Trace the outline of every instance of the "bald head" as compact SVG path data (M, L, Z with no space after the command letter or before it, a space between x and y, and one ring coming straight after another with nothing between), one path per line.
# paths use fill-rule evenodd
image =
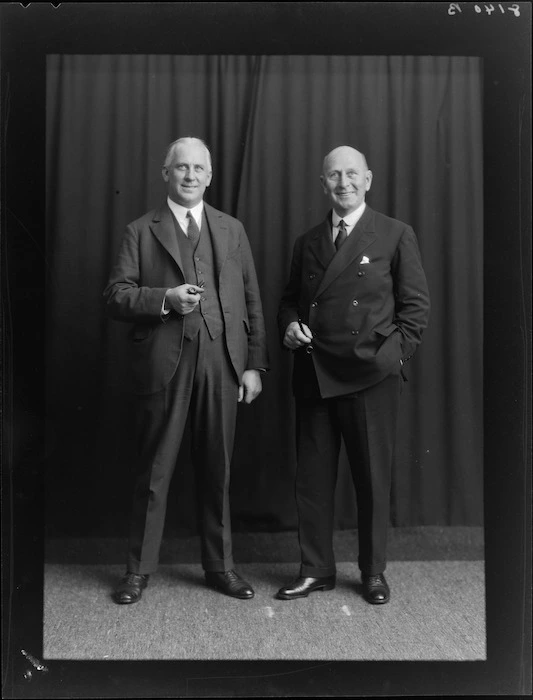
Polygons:
M326 155L323 162L323 174L325 175L331 161L335 162L336 159L341 158L345 159L350 158L353 162L360 161L364 169L368 171L368 167L365 155L350 146L344 145L336 148Z
M328 153L324 159L321 179L324 190L337 214L342 217L346 216L360 207L364 201L366 192L370 189L372 178L372 173L369 169L364 154L349 146L340 146Z

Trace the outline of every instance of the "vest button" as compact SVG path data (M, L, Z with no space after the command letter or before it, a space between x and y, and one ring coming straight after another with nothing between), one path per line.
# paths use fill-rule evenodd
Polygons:
M355 306L357 306L359 302L357 300L353 300L352 304Z
M311 305L312 308L314 308L318 305L317 302L312 302Z
M361 271L360 271L356 274L360 277L364 276L365 274L365 272Z

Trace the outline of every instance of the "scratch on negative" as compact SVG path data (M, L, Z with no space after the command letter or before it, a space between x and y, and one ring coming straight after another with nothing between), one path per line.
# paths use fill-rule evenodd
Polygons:
M33 656L29 653L27 652L23 649L21 649L21 651L22 655L26 657L30 662L36 670L46 672L48 671L48 669L45 665L40 662Z

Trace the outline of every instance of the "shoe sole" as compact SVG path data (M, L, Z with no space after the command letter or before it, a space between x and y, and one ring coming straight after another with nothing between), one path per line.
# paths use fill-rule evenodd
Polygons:
M215 585L207 583L207 587L211 589L224 594L230 597L242 600L249 600L254 597L255 593L253 593L250 595L240 595L232 594L222 588Z
M121 605L132 604L139 602L142 598L140 597L134 600L120 600L113 596L113 601L117 604Z
M306 593L295 595L284 595L278 593L277 598L281 600L290 600L308 597L311 593L318 591L323 592L335 589L335 585L325 584L325 585L314 588L310 591Z

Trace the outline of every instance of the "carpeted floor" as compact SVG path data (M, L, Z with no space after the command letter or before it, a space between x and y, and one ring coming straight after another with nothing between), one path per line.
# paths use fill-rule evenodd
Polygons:
M386 573L392 592L391 603L381 606L368 605L361 596L359 571L354 563L338 563L337 587L334 591L313 593L309 598L293 601L278 601L274 593L297 574L297 563L248 563L239 565L238 570L255 588L256 596L250 601L235 600L205 587L202 568L197 563L160 565L141 601L133 606L118 606L111 601L110 592L124 571L123 565L103 564L47 563L45 569L43 646L45 659L92 660L213 660L443 660L482 660L486 658L484 571L483 561L456 561L390 561Z

